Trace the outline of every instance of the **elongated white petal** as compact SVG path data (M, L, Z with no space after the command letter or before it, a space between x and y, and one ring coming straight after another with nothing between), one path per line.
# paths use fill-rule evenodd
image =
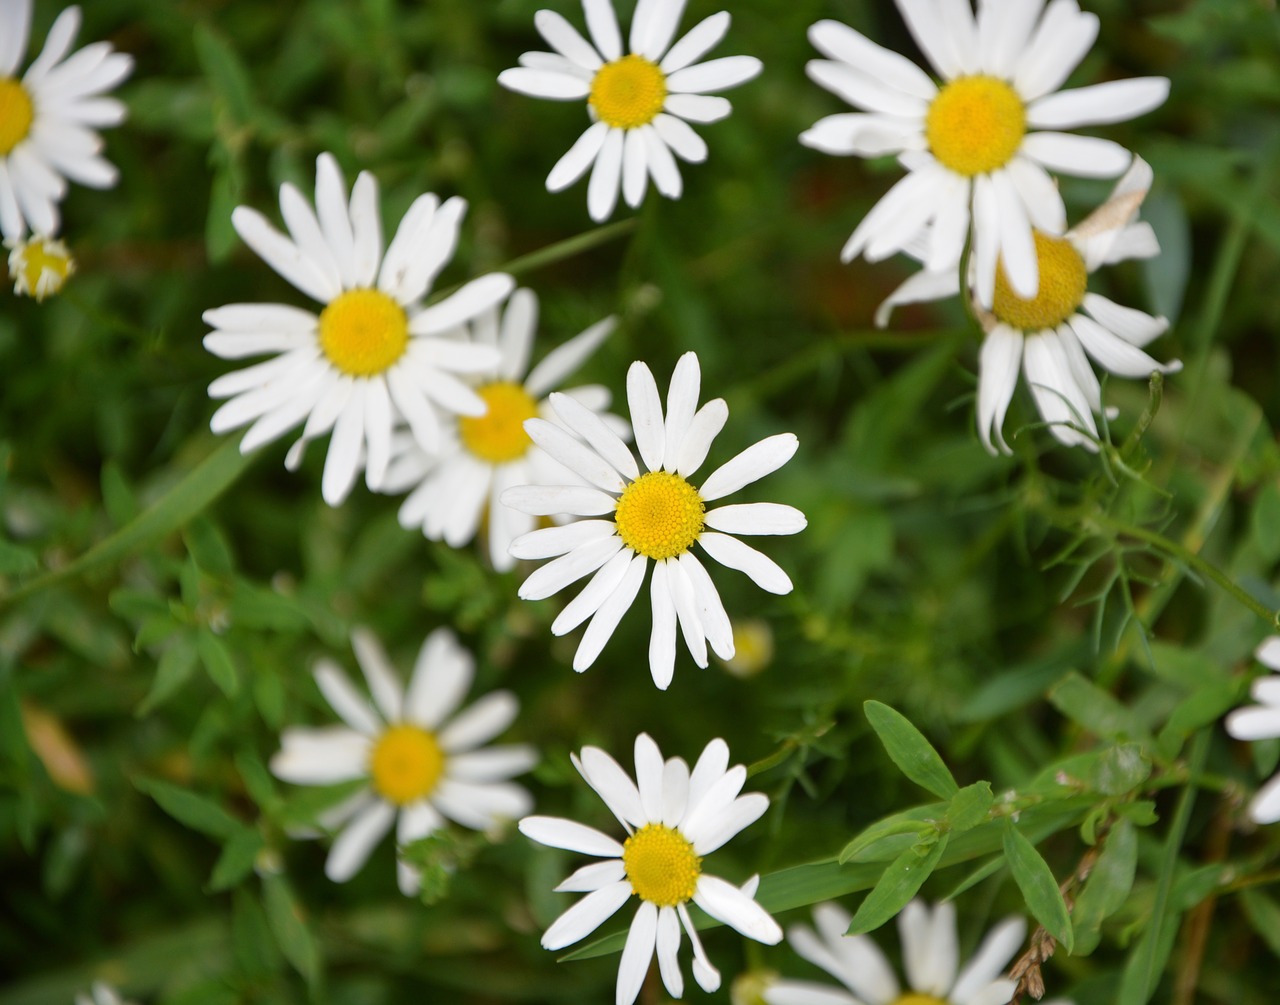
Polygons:
M621 858L623 846L614 839L591 827L566 819L542 816L529 816L519 821L518 827L521 833L533 840L548 846L600 857Z
M652 902L644 901L640 905L630 927L620 960L614 1005L631 1005L636 999L651 963L656 944L658 908Z
M791 592L794 586L785 571L767 556L733 537L704 531L698 542L708 555L724 566L743 572L760 588L777 595L784 595Z
M344 882L351 878L363 865L374 848L390 829L395 819L396 809L392 804L378 801L356 817L337 837L326 861L325 875L334 882Z
M698 878L694 902L711 916L721 921L741 934L768 945L774 945L782 940L783 934L776 921L756 902L730 883L705 873Z
M624 151L624 130L609 128L603 139L600 151L596 158L588 186L588 213L595 222L602 222L610 216L616 204L619 191Z
M590 35L596 47L607 61L614 61L622 56L622 41L612 0L583 0L583 6Z
M558 417L577 434L583 437L600 458L615 472L619 473L629 480L637 479L640 473L632 452L594 411L585 407L567 394L553 393L550 398L550 402Z
M630 884L624 881L609 885L590 893L567 910L548 928L541 941L544 949L557 950L578 941L594 931L617 911L629 898L632 892Z
M522 599L533 600L544 599L598 569L615 556L623 547L621 539L615 536L589 542L576 548L567 554L544 565L529 576L520 587L518 594Z
M355 689L350 680L337 664L327 659L321 659L316 664L313 674L320 691L336 714L353 729L367 736L376 736L382 731L383 725L366 699Z
M600 516L615 511L617 502L615 498L599 490L583 486L518 486L507 490L501 497L503 504L534 516L547 516L560 514L582 516Z
M656 383L647 365L636 360L630 366L627 376L627 391L633 431L641 458L649 472L662 469L665 455L665 426L662 408Z
M721 11L706 18L695 26L669 49L659 65L664 74L671 74L692 64L701 58L721 41L730 27L731 17L728 11Z
M1003 436L1002 427L1015 388L1022 357L1023 335L1001 323L985 336L980 352L978 396L976 414L979 436L988 452L995 455L998 449L1007 454L1012 453Z
M352 633L351 641L358 662L368 683L377 707L385 722L396 722L402 719L403 690L385 651L378 640L367 628L356 628Z
M809 41L826 56L858 68L864 73L888 87L926 102L937 96L937 87L928 75L908 59L871 41L855 30L835 20L821 20L808 29Z
M552 351L530 371L525 382L526 391L535 398L539 397L556 388L585 361L591 356L616 327L617 319L611 316L596 323Z
M581 867L554 888L554 892L593 892L606 886L620 882L625 878L625 869L620 859L608 859Z
M586 587L565 606L553 622L551 628L552 634L558 636L568 633L594 615L623 580L634 556L629 550L621 549L593 575Z
M977 951L960 973L950 993L950 997L957 1002L970 1002L984 987L997 979L1021 946L1026 934L1026 922L1018 916L1005 919L987 934Z
M740 453L713 472L698 490L704 501L710 502L732 493L776 470L789 461L798 447L798 440L794 434L782 433L765 438Z
M578 100L586 98L590 92L590 84L577 75L519 66L503 70L497 78L499 84L511 90L534 97L555 100Z
M441 749L448 753L467 751L483 745L508 728L518 715L519 702L511 692L503 690L490 692L456 715L439 731L438 740Z
M637 554L627 567L620 583L604 601L593 615L574 656L573 669L578 672L586 670L597 658L623 616L630 607L641 587L648 559Z
M677 619L675 606L668 580L668 560L655 561L650 587L652 626L649 645L649 665L655 685L661 690L667 690L673 677L674 667Z
M576 64L593 71L602 65L601 57L596 51L564 17L554 11L544 9L536 12L534 18L535 26L539 32L554 49Z
M725 506L709 511L705 518L706 525L716 530L730 534L763 535L785 535L794 534L804 529L807 524L804 514L796 508L782 504L766 503L753 503Z
M638 788L633 780L611 755L597 747L588 746L583 748L580 758L574 756L573 761L579 772L624 827L639 828L649 822L641 803Z

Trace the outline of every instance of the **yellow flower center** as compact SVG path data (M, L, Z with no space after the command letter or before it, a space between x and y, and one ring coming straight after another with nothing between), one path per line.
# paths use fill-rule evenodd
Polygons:
M459 433L464 446L476 457L493 464L500 464L516 460L525 454L532 442L523 427L524 421L538 415L537 404L521 385L507 381L497 381L477 388L476 392L486 403L488 410L484 415L475 417L465 416L459 419Z
M948 1005L948 1002L944 999L929 995L911 992L896 999L891 1005Z
M75 264L65 244L60 240L37 237L14 245L9 257L10 276L14 281L16 294L33 296L38 302L60 290L68 277L75 269Z
M342 293L327 305L320 315L319 332L321 346L326 356L338 370L353 376L370 376L384 372L400 358L408 344L408 319L402 307L393 299L380 291L369 289L357 289Z
M445 759L434 734L412 725L401 724L390 726L375 743L370 757L370 771L373 788L388 801L401 807L431 794L443 774Z
M673 907L692 899L701 868L701 859L694 854L692 845L679 831L661 824L648 824L626 840L622 858L626 875L634 891L640 898L661 907Z
M979 75L955 80L943 87L928 109L925 126L927 140L932 153L943 165L964 176L971 176L992 171L1005 165L1018 150L1026 131L1025 105L1009 84L993 77Z
M664 74L656 64L641 56L630 54L603 66L597 71L592 81L589 102L601 120L613 128L628 129L637 128L652 121L662 109L667 92Z
M27 136L34 118L34 106L28 93L18 81L11 78L0 79L0 156L7 155Z
M656 560L675 557L687 551L697 539L704 526L705 504L695 488L678 475L663 471L645 473L627 486L619 499L615 512L617 530L624 543L637 553Z
M1039 267L1039 286L1035 298L1025 299L1013 291L1001 262L997 272L992 311L998 320L1022 331L1035 331L1054 328L1072 316L1081 303L1087 288L1087 270L1082 257L1067 239L1046 235L1037 231L1033 234Z

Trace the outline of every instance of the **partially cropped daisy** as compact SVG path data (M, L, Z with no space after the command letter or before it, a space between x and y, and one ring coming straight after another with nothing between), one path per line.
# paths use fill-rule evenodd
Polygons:
M481 416L464 416L444 436L441 452L431 455L410 439L393 459L383 490L392 494L413 488L398 513L404 527L420 527L428 538L459 547L472 539L487 513L490 557L495 570L508 571L515 563L508 550L514 538L533 530L537 519L499 503L502 492L515 485L560 485L573 478L565 467L532 442L522 423L536 415L553 422L555 418L545 397L583 363L612 331L617 320L611 317L598 322L557 348L530 370L529 360L537 324L538 304L534 292L524 289L515 292L501 314L496 306L479 315L471 326L478 344L496 346L502 357L493 369L471 376L475 391L485 402L488 410ZM592 411L602 412L611 402L607 388L591 384L564 392ZM608 416L617 431L626 432L623 420Z
M554 193L571 185L594 165L587 192L590 217L601 222L613 212L620 187L627 204L634 208L642 202L650 176L661 195L674 199L682 194L682 180L675 157L692 163L706 160L708 146L687 122L708 123L723 119L732 112L729 101L712 93L735 87L757 76L763 65L751 56L730 56L698 63L726 35L731 19L727 11L708 16L672 46L686 0L639 0L631 26L628 50L625 54L612 0L582 0L591 43L563 17L550 9L536 12L535 26L555 52L527 52L519 57L520 66L503 71L497 80L506 88L536 97L569 101L585 100L592 124L553 168L545 184Z
M89 994L80 992L75 995L75 1005L132 1005L132 1003L125 1002L116 989L101 981L93 981Z
M24 239L8 239L4 245L9 248L8 263L9 273L16 295L32 296L38 303L61 290L67 279L75 270L75 262L64 242L56 238L43 236L34 236Z
M363 465L370 489L379 487L390 460L393 427L402 419L425 450L436 451L442 443L438 412L478 416L486 411L485 401L458 375L483 372L498 364L498 350L450 337L462 325L507 296L515 286L510 276L493 273L474 280L438 303L424 308L422 300L454 252L466 203L455 196L441 204L434 194L421 195L410 207L384 254L377 184L369 172L360 172L348 201L345 179L332 154L318 157L315 210L292 184L282 184L279 205L290 236L281 235L258 211L242 206L233 210L232 223L243 240L282 277L323 306L320 313L282 304L235 304L204 312L203 319L216 330L204 337L205 348L226 360L273 353L272 359L218 378L209 386L210 397L230 399L215 412L210 427L219 434L251 423L240 445L244 453L263 445L306 422L285 463L296 468L308 441L333 430L322 479L322 496L333 506L345 499Z
M1013 980L1000 976L1022 943L1027 926L1021 917L1008 917L986 936L972 959L961 970L954 905L940 902L932 911L920 900L912 900L897 917L908 987L904 991L885 955L868 935L845 936L851 919L847 912L832 902L816 905L813 914L816 930L800 924L787 930L787 941L796 953L842 982L843 989L811 981L780 980L766 988L762 995L767 1005L1005 1005L1017 986Z
M60 222L58 204L66 193L66 180L101 189L114 186L119 173L100 154L104 142L94 129L119 125L127 111L120 101L103 95L130 75L133 65L131 56L114 52L108 42L93 43L68 56L82 22L79 7L66 8L54 21L41 52L19 80L16 76L29 39L33 0L0 0L0 233L11 241L22 237L28 229L40 234L56 234Z
M1026 299L1036 296L1039 278L1031 228L1058 234L1065 228L1065 207L1048 171L1086 177L1115 177L1127 169L1131 155L1115 142L1061 131L1127 120L1161 105L1170 88L1167 78L1137 78L1066 90L1058 89L1090 49L1099 29L1098 16L1081 11L1075 0L979 2L976 18L967 0L895 0L912 35L943 81L939 85L913 63L836 21L820 21L809 30L810 41L829 59L811 61L806 69L813 80L863 111L824 117L800 137L804 144L831 154L869 157L896 154L908 172L858 225L841 253L846 262L861 254L873 262L905 249L923 228L930 227L923 253L927 268L937 271L957 266L972 226L979 301L991 306L997 259L1003 258L1012 290Z
M678 756L664 760L656 743L644 733L635 740L636 782L606 751L588 746L572 762L628 833L623 843L596 829L565 819L533 815L519 822L521 832L539 843L601 858L569 875L555 890L587 894L552 923L541 939L543 947L555 951L587 937L634 896L639 900L620 959L615 1005L632 1005L656 953L662 981L672 997L681 998L684 983L677 957L683 928L692 943L694 980L708 993L719 989L720 975L707 958L688 912L689 901L746 937L772 945L782 939L781 928L754 899L756 877L740 888L703 871L703 856L715 851L760 817L768 807L768 798L759 792L739 795L747 775L742 764L729 768L729 749L721 738L708 743L692 770Z
M446 628L430 633L422 645L406 691L381 646L369 632L357 629L351 641L374 701L370 704L335 662L320 660L313 673L320 690L345 726L288 728L283 732L281 749L269 763L275 776L297 785L327 785L364 778L368 785L321 817L324 827L339 830L326 863L326 875L335 882L345 882L360 869L377 843L396 824L396 843L402 847L433 833L449 820L471 829L485 830L528 813L533 804L526 790L508 780L528 770L537 760L535 751L527 745L483 746L510 726L518 712L518 700L508 691L493 691L462 711L458 710L474 678L474 660ZM398 860L398 881L406 896L416 892L420 876L414 866Z
M698 666L707 667L707 643L722 660L734 656L733 631L717 591L693 546L721 564L744 572L760 587L777 595L791 592L791 580L775 562L731 535L794 535L806 526L805 516L794 507L771 503L738 504L707 509L707 505L780 468L797 450L797 438L789 432L765 438L724 464L695 486L692 481L729 414L724 399L713 399L699 408L700 372L697 356L690 351L680 358L671 381L665 416L654 377L644 362L632 363L627 382L630 415L643 472L629 448L593 413L566 395L552 394L551 405L561 422L580 439L544 419L528 419L525 427L536 444L588 482L589 486L526 486L508 489L501 498L507 505L535 516L566 515L591 518L528 533L515 541L510 550L517 559L555 559L529 575L518 592L523 599L542 599L593 573L591 580L553 621L552 632L561 636L590 619L572 664L580 672L591 665L638 594L651 561L654 567L650 588L653 623L649 649L650 670L657 686L665 690L673 676L677 624Z
M1101 265L1157 255L1160 248L1148 223L1133 222L1152 181L1151 168L1137 157L1106 203L1062 237L1036 230L1034 240L1041 278L1038 295L1024 299L1014 290L1002 261L997 273L992 309L976 308L985 334L979 361L979 381L976 412L979 435L989 452L1010 451L1001 430L1021 369L1042 416L1060 442L1095 450L1098 433L1093 415L1103 413L1100 385L1089 359L1118 377L1145 378L1155 371L1170 373L1180 370L1181 362L1159 363L1141 348L1168 329L1167 319L1118 304L1088 288L1088 275ZM884 302L876 316L882 326L894 305L956 295L959 277L955 269L933 272L926 270L910 278Z
M1257 704L1236 709L1227 716L1225 726L1230 736L1242 740L1260 740L1280 737L1280 678L1273 675L1256 679L1251 686L1251 695ZM1260 824L1280 823L1280 772L1261 787L1249 804L1248 812L1251 819ZM1270 636L1255 650L1255 658L1272 671L1280 671L1280 636Z

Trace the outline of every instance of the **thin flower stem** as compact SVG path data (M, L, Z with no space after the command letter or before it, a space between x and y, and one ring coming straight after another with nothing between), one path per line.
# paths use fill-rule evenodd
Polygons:
M631 218L591 230L519 257L502 266L499 271L516 274L532 271L591 250L610 241L630 234L637 227L637 218Z
M73 290L65 288L58 295L90 321L106 329L138 339L152 342L162 337L160 332L143 328L82 298Z

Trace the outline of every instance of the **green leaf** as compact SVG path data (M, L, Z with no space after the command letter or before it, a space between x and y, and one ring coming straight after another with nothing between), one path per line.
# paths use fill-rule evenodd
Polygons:
M209 892L219 892L237 885L253 870L258 854L264 846L264 840L260 832L254 828L242 827L224 846L221 854L213 869L209 882Z
M18 575L30 572L39 567L39 561L35 553L31 549L0 539L0 575Z
M256 103L251 80L247 69L232 46L219 34L204 24L197 24L194 31L194 39L197 56L204 74L208 78L213 91L222 100L226 111L236 123L243 124L255 117Z
M1097 791L1105 795L1118 796L1126 794L1138 787L1148 778L1151 772L1151 763L1144 750L1139 744L1130 743L1117 745L1103 751L1090 774L1090 784Z
M904 847L900 842L905 838L907 845L914 845L923 831L935 826L935 822L945 812L945 804L935 803L901 812L869 825L849 842L840 853L839 860L842 864L851 861L863 862L888 861L900 854Z
M234 565L230 547L226 540L212 521L203 516L192 520L184 531L183 538L192 559L201 570L210 576L227 577L231 575Z
M230 653L224 643L208 629L202 629L197 633L196 646L201 660L210 676L218 687L229 697L233 697L239 691L239 677Z
M1030 841L1006 818L1004 829L1003 845L1006 860L1030 912L1049 933L1070 953L1073 948L1073 932L1071 920L1057 882L1048 865Z
M263 879L265 904L269 925L279 947L288 961L303 977L314 990L319 981L321 964L318 945L307 923L303 912L285 878L279 874L267 874Z
M1129 821L1121 820L1116 823L1108 834L1103 848L1075 902L1071 916L1075 941L1074 954L1087 955L1093 952L1100 940L1102 922L1122 907L1128 898L1134 882L1137 859L1136 829Z
M952 798L946 814L946 819L953 831L960 832L970 830L987 820L994 801L990 783L986 781L979 781L959 790Z
M114 460L108 460L103 464L100 479L104 507L113 524L118 527L127 523L138 515L139 507L136 496L125 477L120 465Z
M1061 713L1096 736L1114 740L1149 739L1146 731L1138 722L1132 712L1111 695L1074 671L1049 692L1049 700Z
M915 895L937 866L948 843L949 835L941 834L922 848L918 846L908 849L886 868L880 879L860 905L851 922L846 934L852 935L870 932L898 914Z
M274 940L266 915L257 897L243 887L234 892L231 933L232 946L238 969L250 978L259 980L276 972L283 962Z
M1245 914L1254 930L1262 939L1274 956L1280 957L1280 904L1256 888L1246 887L1241 893Z
M958 792L959 787L938 753L920 731L900 713L889 706L874 700L864 702L864 710L868 720L880 739L891 759L907 777L940 798L949 799Z
M242 830L242 824L214 802L187 789L156 779L136 778L133 783L139 790L152 797L164 811L188 827L213 837L226 841Z
M189 638L184 636L175 640L173 644L163 651L158 661L156 673L148 693L135 709L135 716L143 717L177 693L190 678L197 664L197 653Z

